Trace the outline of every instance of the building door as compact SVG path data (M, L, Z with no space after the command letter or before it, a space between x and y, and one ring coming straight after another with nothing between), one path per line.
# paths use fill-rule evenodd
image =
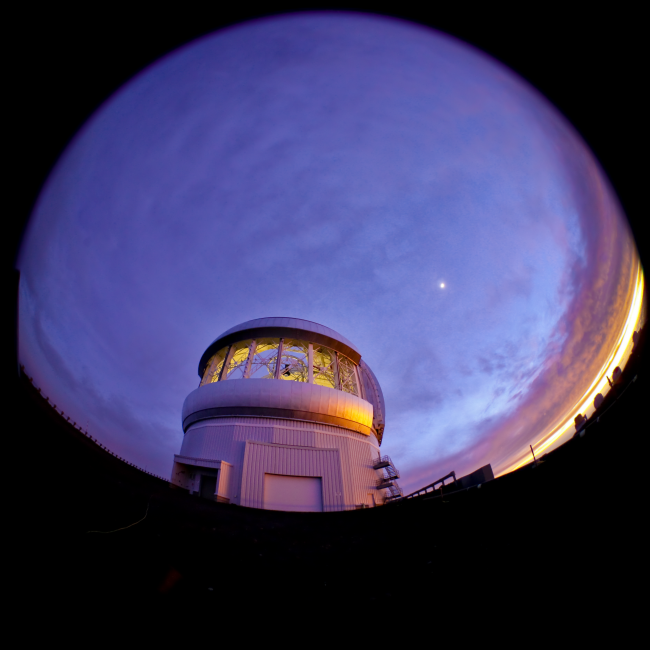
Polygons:
M264 489L264 508L273 510L296 511L312 511L323 512L322 477L311 477L265 474Z
M200 480L200 496L203 498L214 500L216 489L217 477L213 476L201 475Z

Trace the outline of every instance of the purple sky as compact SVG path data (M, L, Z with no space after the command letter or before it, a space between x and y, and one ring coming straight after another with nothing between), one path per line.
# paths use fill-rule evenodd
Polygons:
M637 253L619 204L591 153L563 117L523 80L476 49L428 28L377 16L311 13L265 19L233 27L190 44L145 70L103 105L68 147L42 191L21 248L20 359L41 389L112 450L157 474L168 475L182 439L181 408L185 396L198 385L197 365L202 352L219 333L242 321L265 316L291 316L316 321L339 331L357 346L383 386L388 413L383 447L402 472L404 490L414 489L453 469L460 475L490 461L497 472L576 403L611 349L626 314Z

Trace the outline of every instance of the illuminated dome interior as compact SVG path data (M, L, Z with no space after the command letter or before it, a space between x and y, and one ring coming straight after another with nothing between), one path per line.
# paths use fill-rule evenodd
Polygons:
M385 407L382 391L374 375L351 342L334 330L310 321L293 318L276 317L257 319L243 323L226 331L211 344L202 356L199 366L200 386L218 382L240 379L271 379L304 383L326 387L356 396L373 404L375 425L380 443L384 427Z

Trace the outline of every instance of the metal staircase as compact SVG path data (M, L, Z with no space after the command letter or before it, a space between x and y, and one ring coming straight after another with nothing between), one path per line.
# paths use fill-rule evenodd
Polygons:
M384 503L402 497L402 490L395 480L400 477L399 471L397 470L389 456L381 456L374 461L372 466L374 470L382 470L383 477L377 480L376 485L376 490L387 490L384 494Z

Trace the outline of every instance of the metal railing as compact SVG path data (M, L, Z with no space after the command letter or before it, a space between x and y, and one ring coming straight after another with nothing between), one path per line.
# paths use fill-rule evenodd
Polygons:
M450 478L453 478L453 484L457 483L456 482L456 478L455 471L452 471L441 478L426 486L416 491L411 493L404 498L406 499L416 497L425 494L433 492L437 489L441 489L445 485L445 481Z
M382 456L375 460L372 466L374 470L384 469L388 477L393 478L399 478L400 476L399 472L393 463L389 456Z
M385 498L385 503L403 498L403 494L402 490L399 485L395 482L393 482L388 489L388 493Z
M169 479L153 473L129 461L112 451L98 440L91 435L79 425L68 416L66 422L71 425L96 445L117 459L142 472L166 482L170 481ZM23 365L21 365L20 369L41 396L56 412L65 417L64 411L51 401L49 397L44 395L41 389L34 384L33 378L27 374Z
M392 461L389 456L385 455L380 457L375 460L372 467L376 470L381 469L390 465L392 465Z

